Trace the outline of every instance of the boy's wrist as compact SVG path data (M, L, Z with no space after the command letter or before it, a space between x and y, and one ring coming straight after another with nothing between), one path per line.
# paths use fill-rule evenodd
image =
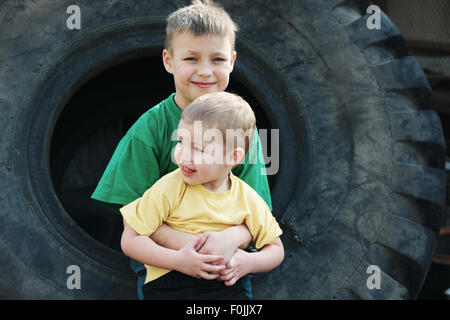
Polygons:
M185 269L184 271L182 267L183 267L186 265L185 256L184 257L183 252L181 249L174 251L173 255L170 260L171 261L171 265L168 269L177 271L183 273L185 273Z
M182 265L182 258L180 252L180 250L176 250L173 255L172 260L171 258L171 263L174 265L169 269L173 270L178 271L181 271L177 268Z
M241 263L240 263L242 267L242 277L248 274L254 273L255 267L254 265L255 259L252 259L252 253L250 253L244 250L240 249L238 249L238 252L241 256Z

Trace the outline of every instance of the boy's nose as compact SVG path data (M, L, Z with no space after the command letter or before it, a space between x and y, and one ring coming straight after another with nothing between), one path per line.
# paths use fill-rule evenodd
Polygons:
M204 77L208 77L212 75L212 69L209 63L202 63L199 67L198 71L197 71L199 76Z
M180 163L184 164L188 164L191 163L191 153L190 148L181 148L180 152L179 153L179 159Z

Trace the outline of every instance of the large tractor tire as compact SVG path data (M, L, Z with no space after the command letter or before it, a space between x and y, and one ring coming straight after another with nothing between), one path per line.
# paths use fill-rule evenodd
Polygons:
M369 1L343 0L286 0L252 1L220 1L240 27L237 39L237 60L232 80L243 84L258 102L270 121L271 128L279 128L280 153L279 170L271 181L274 214L284 229L285 261L272 272L254 277L254 296L258 299L409 299L417 297L428 271L445 202L444 141L438 116L430 107L430 87L417 61L409 55L400 33L385 15L381 13L380 29L369 29L367 25ZM55 136L55 127L68 102L83 85L102 72L136 57L151 56L159 58L164 41L165 16L189 1L156 0L152 1L78 1L81 15L80 29L69 29L66 23L73 13L66 10L72 3L66 0L20 1L5 0L0 3L0 126L0 238L1 298L18 299L136 299L136 278L129 268L129 261L122 253L96 240L67 213L51 174L51 145L60 139ZM110 116L100 101L87 111L78 123L81 127L98 119ZM80 286L69 285L74 271L73 264L79 268ZM369 277L381 276L374 288ZM156 75L149 69L148 78Z

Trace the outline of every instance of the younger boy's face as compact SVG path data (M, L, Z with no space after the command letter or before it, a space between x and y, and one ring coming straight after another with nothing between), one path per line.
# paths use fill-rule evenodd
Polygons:
M213 186L227 178L232 166L240 162L245 155L243 148L231 148L227 151L223 140L223 136L219 130L205 128L200 121L193 123L188 123L182 120L180 120L177 132L178 142L174 152L174 156L183 176L184 181L188 184L195 185L202 184L206 187ZM211 190L215 188L208 188Z
M231 41L225 38L217 37L213 37L205 34L196 36L188 32L177 32L172 39L172 47L170 52L164 48L163 55L163 60L166 70L173 75L176 89L175 101L182 110L198 97L207 93L223 91L227 88L229 81L229 76L233 69L236 54L232 49Z

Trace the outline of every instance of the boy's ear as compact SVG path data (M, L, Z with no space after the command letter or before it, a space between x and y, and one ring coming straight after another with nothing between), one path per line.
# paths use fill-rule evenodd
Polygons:
M168 50L166 49L164 49L162 53L162 57L164 66L167 72L171 74L173 73L172 60L172 58Z
M241 147L237 147L229 154L228 163L232 165L233 167L239 164L245 160L245 152L243 148Z
M237 54L236 51L233 50L233 53L231 59L231 71L233 70L235 61L236 59Z

